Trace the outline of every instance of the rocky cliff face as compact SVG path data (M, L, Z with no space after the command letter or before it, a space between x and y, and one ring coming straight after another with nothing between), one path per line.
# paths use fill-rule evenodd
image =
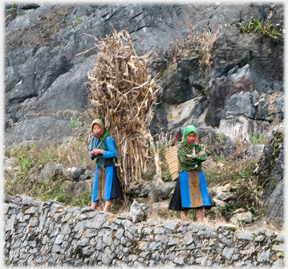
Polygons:
M283 4L255 4L235 5L222 3L218 4L173 5L123 4L66 4L18 5L18 15L11 16L11 5L6 6L7 17L5 32L5 142L48 139L60 140L71 134L67 124L73 115L79 117L84 115L88 107L87 92L84 84L87 80L87 72L92 68L95 54L95 38L100 39L111 33L112 27L117 30L128 29L139 56L153 49L158 55L151 65L151 70L154 74L161 73L159 103L155 104L154 111L155 115L151 127L152 132L172 130L192 123L200 127L212 126L234 138L247 139L247 133L269 125L276 115L283 120L283 42L269 38L264 38L259 34L242 34L237 23L248 23L251 18L256 18L263 23L269 21L278 27L280 33L283 28ZM195 33L207 30L214 34L221 25L222 29L213 47L213 64L204 73L199 64L199 54L194 51L192 55L178 55L171 68L171 46L185 39L191 30Z

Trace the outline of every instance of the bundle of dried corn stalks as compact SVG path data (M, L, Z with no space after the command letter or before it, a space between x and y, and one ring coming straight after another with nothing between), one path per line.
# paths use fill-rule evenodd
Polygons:
M158 155L154 147L154 142L149 130L147 128L153 116L151 110L152 104L156 97L159 87L155 80L150 76L148 67L149 63L148 58L151 52L148 53L143 56L137 56L128 32L126 31L117 32L113 31L111 35L99 41L97 45L98 51L95 64L88 74L89 82L89 101L91 106L90 115L94 118L100 118L104 120L106 127L116 142L118 175L122 184L122 191L129 194L129 187L131 184L140 183L142 177L141 173L146 170L146 162L149 158L148 153L148 139L154 151L155 161L158 177L161 181L161 174L160 161Z

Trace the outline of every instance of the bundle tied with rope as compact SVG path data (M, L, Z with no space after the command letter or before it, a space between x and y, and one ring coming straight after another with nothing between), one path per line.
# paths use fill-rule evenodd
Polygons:
M156 98L159 87L157 83L148 72L150 51L142 57L137 55L128 32L124 31L119 32L113 31L111 35L98 41L96 45L98 50L95 63L93 67L88 74L88 95L91 108L89 114L94 118L99 118L103 119L105 123L105 127L109 129L110 135L115 139L115 143L117 154L117 160L118 174L124 194L129 192L129 185L140 183L142 178L142 173L146 171L146 162L150 158L148 154L149 142L154 152L156 168L159 181L161 181L161 175L160 160L158 154L155 149L153 138L147 128L152 120L153 116L151 109L153 102Z

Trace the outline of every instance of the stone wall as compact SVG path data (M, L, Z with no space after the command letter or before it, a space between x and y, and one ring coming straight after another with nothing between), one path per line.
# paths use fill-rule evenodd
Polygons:
M4 251L5 265L10 266L103 266L140 267L169 266L169 267L190 265L199 266L224 267L228 266L247 267L259 266L284 267L284 236L272 230L262 229L256 232L237 232L235 226L229 225L214 227L204 224L199 225L192 222L184 222L173 220L149 219L143 222L133 223L129 216L117 216L112 214L92 210L88 207L83 208L75 207L66 207L54 201L41 202L25 196L18 195L5 197L4 212L4 228L5 234Z

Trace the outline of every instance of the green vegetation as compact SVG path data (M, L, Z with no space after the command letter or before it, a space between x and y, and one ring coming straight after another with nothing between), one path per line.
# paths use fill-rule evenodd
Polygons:
M228 203L224 206L220 206L220 212L223 217L227 220L229 220L230 217L232 212L234 212L236 209L236 205L234 201L232 201Z
M274 26L271 22L267 21L262 24L261 23L258 19L251 18L247 24L243 25L241 24L243 23L239 23L239 25L241 28L242 32L247 33L256 32L262 35L263 36L270 37L274 39L278 39L280 37L284 37L284 35L279 32Z
M76 115L73 115L70 119L69 123L69 127L71 130L76 129L78 129L81 124L79 120L77 119Z
M86 17L87 16L83 16L81 21L75 14L74 17L73 17L76 23L73 22L71 25L74 32L77 26L78 25L79 25L83 22Z
M5 155L8 159L14 157L15 161L13 170L8 170L5 174L5 193L13 196L17 194L24 194L44 201L51 200L55 200L66 205L85 207L90 205L91 190L85 191L76 196L72 196L73 190L73 182L66 175L62 174L48 180L41 179L41 171L47 163L52 162L63 164L65 168L74 167L78 167L82 165L92 163L87 153L88 147L90 141L88 132L84 135L70 137L62 143L56 143L49 145L32 143L28 145L19 144L5 150ZM259 205L259 199L262 189L254 172L256 165L255 161L251 159L234 158L226 160L222 152L217 153L216 151L208 150L210 145L205 145L208 153L208 159L203 164L203 171L209 188L230 184L233 196L227 201L225 206L219 207L215 206L205 212L206 217L210 220L216 221L223 220L229 220L232 216L234 211L239 208L250 211L253 215L253 221L256 221L265 214L265 209ZM164 150L172 144L174 137L169 133L154 136L155 146L160 157L163 181L171 181L171 176L167 166L164 154ZM143 174L144 180L152 180L156 172L155 164L152 156L153 152L150 148L148 151L151 157L147 164L147 171ZM111 212L120 213L123 204L119 201L111 206ZM166 216L170 218L181 218L180 213L175 211L168 210ZM78 121L76 117L72 117L69 126L75 129ZM191 219L195 218L193 209L187 216ZM224 139L223 135L214 141L217 143ZM244 145L236 144L243 151ZM36 174L36 179L31 177ZM262 135L259 133L258 139ZM241 223L242 226L246 224Z
M251 132L249 134L249 139L253 145L258 144L267 144L267 136L260 131L259 131L255 134Z
M5 20L9 18L10 17L16 18L15 17L18 15L17 6L18 8L17 4L11 3L10 6L11 6L8 10L7 8L8 14L5 18Z
M5 150L5 156L8 158L15 157L14 170L5 172L5 193L10 195L23 194L45 201L50 199L54 199L65 204L70 204L76 206L83 205L87 199L84 193L79 199L71 198L71 184L67 184L67 179L65 175L60 175L55 179L47 181L41 179L40 171L49 162L61 163L66 167L78 167L85 163L89 163L90 161L87 151L87 143L83 139L69 138L61 144L61 143L49 145L32 143L28 145L19 144ZM31 180L33 173L36 175L39 180Z

